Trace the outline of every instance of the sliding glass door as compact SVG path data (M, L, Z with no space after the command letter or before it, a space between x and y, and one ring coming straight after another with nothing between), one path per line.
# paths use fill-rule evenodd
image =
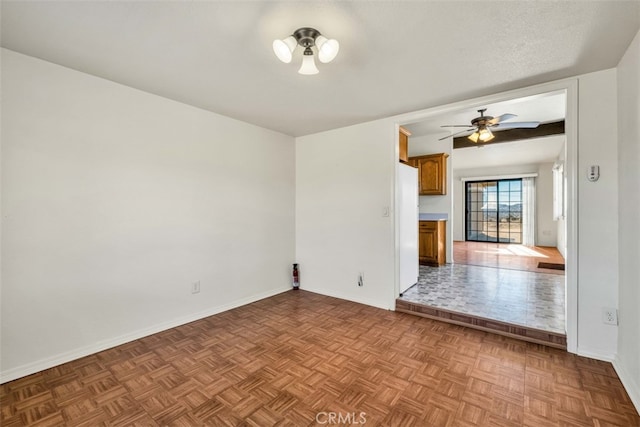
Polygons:
M509 179L507 180L494 180L467 182L465 191L466 197L466 241L510 243L522 243L522 179Z

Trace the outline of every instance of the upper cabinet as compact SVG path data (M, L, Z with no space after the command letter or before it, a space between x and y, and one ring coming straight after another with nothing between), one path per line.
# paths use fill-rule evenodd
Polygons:
M419 195L445 195L447 192L446 181L447 183L447 162L448 154L444 153L435 154L413 157L407 160L409 164L419 169Z
M412 134L401 126L399 129L399 161L403 163L408 163L408 138Z

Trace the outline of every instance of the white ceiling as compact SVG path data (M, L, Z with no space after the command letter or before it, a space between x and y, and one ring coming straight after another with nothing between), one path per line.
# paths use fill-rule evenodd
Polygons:
M615 67L640 26L640 1L202 1L1 1L1 39L3 47L290 135L298 136L599 70ZM300 48L291 64L282 64L272 53L271 42L305 26L312 26L341 43L340 53L332 64L319 64L320 75L299 76Z
M554 162L564 148L565 139L564 135L555 135L550 137L540 138L535 138L519 141L495 144L488 144L484 146L478 147L463 148L454 150L452 156L452 165L454 170L494 167L521 165L531 165Z

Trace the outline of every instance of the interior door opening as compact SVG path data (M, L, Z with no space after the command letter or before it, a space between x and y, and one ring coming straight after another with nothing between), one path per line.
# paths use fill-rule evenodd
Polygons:
M575 352L577 347L577 321L576 244L575 183L577 151L576 129L577 101L577 81L569 81L545 85L546 93L537 87L472 100L468 107L452 104L405 116L400 124L412 132L413 152L423 145L439 143L442 123L463 123L466 117L479 107L515 114L522 120L535 120L544 123L562 121L562 132L552 132L546 137L517 138L497 142L480 151L475 147L455 147L455 138L464 139L465 135L454 137L452 155L453 200L449 216L452 231L448 236L454 262L432 271L438 276L431 280L428 276L427 266L421 266L417 291L425 290L424 286L434 286L426 292L418 292L416 301L410 300L408 293L401 298L416 306L438 307L439 293L448 293L455 297L453 282L462 283L465 295L471 283L487 282L486 277L469 280L468 270L485 267L482 271L488 274L495 274L499 283L503 283L504 275L540 273L540 261L550 265L564 265L566 272L561 269L545 270L541 278L554 278L554 295L564 296L563 302L558 299L557 315L547 316L542 320L554 319L564 323L557 328L553 325L531 326L540 331L549 327L549 332L559 332L558 337L564 340L568 351ZM518 307L506 307L504 300L496 304L485 300L479 305L492 313L478 314L486 319L494 319L521 327L523 319L505 319L498 317L506 311L519 315L529 312ZM563 205L552 205L549 187L552 178L547 169L564 164L562 185ZM475 205L467 207L467 184L477 183L482 180L494 180L495 199L482 195L483 191L476 188ZM509 180L520 179L520 200L511 190L511 181L508 190L499 188L501 179ZM430 201L421 199L421 211L431 209ZM490 292L480 292L479 297L486 299L487 295L499 296ZM456 310L467 315L470 305ZM559 215L546 210L564 208ZM458 254L460 247L468 257L462 258ZM469 259L468 252L473 251L474 259ZM475 219L469 213L475 210ZM501 287L512 290L519 287ZM550 117L540 117L541 112ZM450 283L442 278L452 278ZM554 232L558 236L553 243ZM491 204L496 205L491 213ZM551 223L550 217L558 222ZM547 107L536 108L539 104ZM513 97L516 92L520 98ZM532 150L525 149L528 144Z

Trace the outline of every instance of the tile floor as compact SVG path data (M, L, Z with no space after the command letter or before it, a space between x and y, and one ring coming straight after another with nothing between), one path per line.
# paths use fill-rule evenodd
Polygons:
M564 279L562 275L457 264L447 264L439 267L420 266L419 282L405 292L399 299L411 302L473 315L542 330L565 334L565 302Z

